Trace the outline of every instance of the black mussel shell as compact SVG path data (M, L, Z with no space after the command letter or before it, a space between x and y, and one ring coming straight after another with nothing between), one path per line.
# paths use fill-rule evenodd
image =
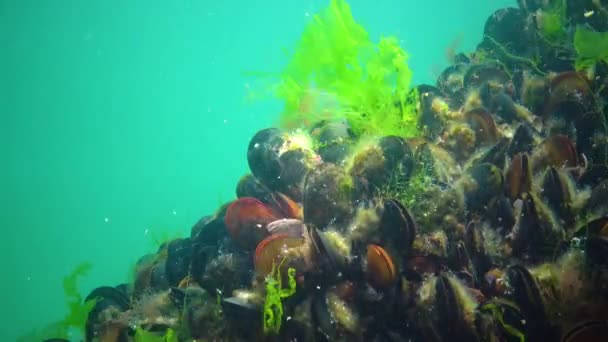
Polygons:
M384 156L386 168L391 171L393 177L395 177L401 181L406 181L412 174L414 167L414 162L413 151L405 141L401 137L393 136L386 136L381 138L379 144Z
M283 132L275 128L267 128L256 133L251 140L248 147L247 158L250 170L255 177L271 188L276 188L282 172L281 164L279 159L280 155L280 150L285 141Z
M550 338L553 332L549 327L541 293L534 278L526 268L520 265L514 265L507 268L507 275L510 289L511 289L510 296L513 301L520 309L525 320L524 327L527 339L531 341L539 341L556 340Z
M352 211L352 207L350 199L350 194L351 188L349 188L350 180L342 168L331 164L324 164L312 171L307 176L305 182L303 202L303 208L304 222L320 229L324 229L332 223L338 223L343 222L348 219Z
M245 339L246 340L255 340L262 327L261 324L263 320L261 308L238 297L230 297L228 298L223 298L221 302L222 310L226 318L228 323L235 335Z
M440 74L437 80L437 88L447 95L447 99L452 107L456 108L461 106L464 102L466 90L464 84L464 75L468 67L468 64L457 64L448 67Z
M510 82L511 78L502 65L488 62L488 63L472 65L472 66L468 68L466 73L464 76L464 84L467 89L475 89L485 84L502 85L500 86L506 87Z
M504 169L506 164L507 152L509 145L509 140L504 138L503 139L499 139L499 141L484 152L481 156L479 163L489 163L495 166L500 169Z
M559 172L556 168L552 166L547 170L543 179L542 188L542 194L548 204L565 223L569 225L574 223L574 217L571 206L572 196L566 180L566 175Z
M587 262L595 267L601 267L605 268L608 264L608 216L602 217L592 221L587 224L587 233L586 246L585 246Z
M608 339L608 321L603 320L601 321L591 321L583 322L579 324L565 334L564 335L561 340L563 342L583 342L600 341L604 341Z
M167 257L165 265L166 268L165 273L170 286L177 286L189 273L190 266L193 252L191 240L188 238L183 239L175 239L168 244L167 251Z
M412 216L406 208L398 201L394 199L389 199L384 201L383 209L380 226L385 243L393 245L403 255L407 255L414 240L417 233L417 229L416 224Z
M120 290L115 287L104 286L96 288L87 295L83 301L87 302L95 299L95 305L89 313L87 317L85 328L85 341L93 341L99 334L99 315L104 311L112 307L116 308L118 311L123 312L129 309L130 300L127 294L121 290ZM126 340L127 331L123 330L119 339L121 341Z
M257 199L263 202L267 203L272 191L262 183L252 174L245 174L239 181L237 186L236 193L237 198L252 197Z
M488 163L481 163L472 167L468 172L470 176L475 183L470 190L466 192L465 197L467 209L471 212L482 213L487 209L487 205L493 197L500 193L503 186L503 177L501 171L495 165Z
M439 114L434 108L433 103L436 99L441 99L443 102L443 95L440 89L429 85L421 85L417 87L419 95L420 111L419 124L423 129L426 137L432 140L438 137L443 130L445 124Z
M490 51L498 49L496 42L508 49L509 53L520 56L528 54L528 50L531 48L534 35L533 31L528 23L527 15L521 10L517 8L510 7L500 9L493 13L487 20L484 27L484 37L481 44L477 47Z
M485 250L485 246L484 237L482 233L480 223L472 220L467 226L465 233L465 239L464 243L472 264L476 284L481 284L484 276L490 269L492 265L491 259L490 259Z
M533 127L526 123L522 123L517 126L509 147L508 154L511 157L518 153L531 153L533 149L534 145L535 137L535 132Z
M311 130L311 136L316 139L319 145L318 153L324 162L332 163L340 165L344 162L350 152L351 143L354 138L354 134L350 128L347 122L340 121L338 122L324 122Z

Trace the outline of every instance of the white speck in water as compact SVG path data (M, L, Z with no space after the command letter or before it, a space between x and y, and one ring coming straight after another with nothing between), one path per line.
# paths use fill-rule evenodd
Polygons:
M255 147L256 149L259 148L260 144L259 143L255 143L254 145L254 149Z
M311 16L310 15L310 14L308 11L303 14L307 17Z
M229 120L225 119L223 120L224 124L227 124L228 121Z
M322 288L318 285L317 284L316 289L320 290Z
M291 316L288 316L286 319L287 321L291 320Z
M173 216L174 215L178 214L177 213L175 209L172 211Z
M258 223L257 225L256 223L256 227L258 228L262 228L262 225Z
M105 217L104 220L105 223L108 223L109 222L109 218L107 217Z
M210 107L208 107L207 110L208 113L212 112L212 108Z
M144 231L144 235L147 236L149 232L149 230L147 227Z
M25 279L28 281L31 281L31 276L29 276Z

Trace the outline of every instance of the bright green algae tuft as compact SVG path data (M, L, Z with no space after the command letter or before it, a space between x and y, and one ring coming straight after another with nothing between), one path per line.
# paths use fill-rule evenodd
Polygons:
M285 101L281 124L288 129L310 125L321 120L333 120L346 119L355 134L379 136L386 135L394 135L409 137L418 135L416 108L416 93L410 90L412 73L407 63L409 55L400 47L396 37L382 37L378 43L372 43L366 30L354 20L348 5L344 0L332 0L328 7L313 17L306 27L288 63L281 76L281 81L275 92L277 96ZM326 101L322 106L316 106L315 102Z

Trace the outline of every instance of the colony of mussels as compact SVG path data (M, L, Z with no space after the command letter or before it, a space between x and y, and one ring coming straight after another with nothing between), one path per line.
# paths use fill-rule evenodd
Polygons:
M484 39L473 53L456 55L454 63L441 73L435 85L417 86L421 135L415 138L384 136L361 143L344 122L320 122L304 133L315 141L314 148L302 143L302 134L271 128L257 132L250 141L247 157L251 173L241 179L236 190L237 198L195 224L189 237L174 239L138 261L134 284L97 288L87 297L98 299L86 323L86 341L133 341L136 327L161 336L171 328L181 340L268 341L579 341L608 340L608 122L608 65L602 62L583 72L574 70L575 50L566 44L557 46L546 40L537 26L542 2L522 1L517 8L498 9L486 22ZM608 18L602 10L583 14L598 1L568 1L566 11L568 29L580 25L607 32Z

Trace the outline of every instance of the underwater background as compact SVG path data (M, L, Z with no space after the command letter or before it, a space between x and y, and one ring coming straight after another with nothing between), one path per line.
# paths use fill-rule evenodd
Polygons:
M133 1L0 0L0 225L4 242L0 252L4 272L0 303L0 316L5 325L0 331L0 341L15 341L18 336L62 317L66 312L61 280L83 261L92 263L91 271L81 282L81 293L87 293L99 283L113 284L128 281L137 258L157 248L157 242L172 236L186 236L195 222L235 196L235 184L247 171L246 148L255 131L275 125L283 103L277 100L257 100L261 75L280 71L287 61L284 50L294 46L308 19L330 1ZM484 22L496 9L516 4L511 0L446 1L350 0L353 17L366 28L375 42L381 35L396 35L409 55L414 84L433 83L440 71L447 66L446 49L472 51L481 39Z

